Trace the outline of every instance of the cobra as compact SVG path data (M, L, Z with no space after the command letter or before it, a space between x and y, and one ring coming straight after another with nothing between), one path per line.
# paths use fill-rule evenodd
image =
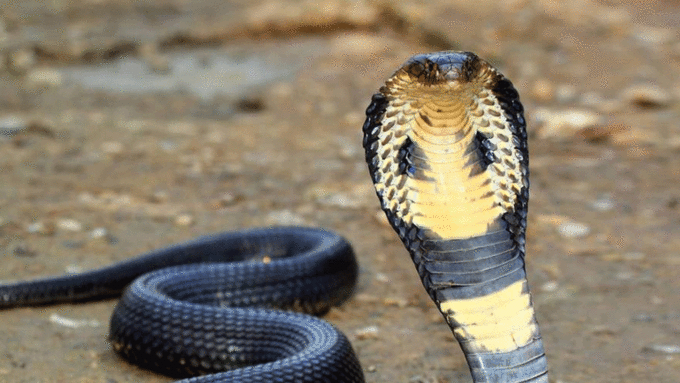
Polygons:
M465 354L475 382L547 382L547 367L524 272L524 241L528 196L528 160L522 107L513 86L491 66L470 53L444 52L412 57L371 100L363 130L366 156L376 191L389 220L410 253L424 285L450 325ZM125 293L113 312L109 339L115 351L135 364L176 377L207 374L185 382L327 382L362 383L364 379L358 360L347 338L329 324L307 315L248 307L258 305L320 314L349 298L357 279L357 264L348 241L323 229L293 228L254 229L208 236L159 250L105 268L74 275L0 284L0 308L97 299Z
M372 98L363 129L366 160L378 197L390 223L409 252L425 288L443 315L464 352L474 382L548 382L547 364L525 273L525 237L529 192L529 174L526 126L518 93L507 79L489 64L472 53L448 51L414 56L399 69Z

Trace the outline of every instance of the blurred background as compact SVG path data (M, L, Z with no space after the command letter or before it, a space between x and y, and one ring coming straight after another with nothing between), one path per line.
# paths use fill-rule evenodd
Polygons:
M554 382L678 382L680 374L680 112L678 84L680 68L680 1L400 1L311 1L56 0L0 3L0 279L18 279L90 269L202 234L255 226L284 225L320 226L340 232L354 244L361 267L360 283L352 300L324 317L347 333L362 362L368 382L458 383L470 381L468 368L450 332L424 291L406 252L383 218L362 157L361 127L371 95L411 54L450 49L473 51L499 68L517 87L525 107L530 140L532 185L528 237L527 269ZM139 369L117 358L105 340L113 301L11 310L0 313L0 382L167 382L171 380Z

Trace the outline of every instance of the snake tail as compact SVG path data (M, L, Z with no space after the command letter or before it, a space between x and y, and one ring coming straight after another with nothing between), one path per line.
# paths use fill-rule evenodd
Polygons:
M410 254L425 288L443 315L464 352L474 382L533 383L548 383L548 367L525 273L525 238L529 193L529 176L526 125L518 93L510 81L489 64L472 53L447 51L413 56L385 82L367 108L363 143L370 174L383 209L389 221Z

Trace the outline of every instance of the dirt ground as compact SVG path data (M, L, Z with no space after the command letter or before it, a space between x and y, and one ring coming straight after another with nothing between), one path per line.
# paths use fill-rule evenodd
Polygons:
M89 0L10 2L0 8L0 279L11 280L89 269L202 234L256 226L300 224L334 229L352 241L360 261L360 281L353 299L324 317L349 335L369 382L469 382L469 372L452 335L422 288L406 251L383 219L362 157L361 127L370 96L411 54L448 49L473 51L495 64L515 85L521 94L529 124L532 184L528 236L527 270L554 382L680 382L680 76L680 2L670 1L506 1L405 1L394 4L370 1L182 1ZM0 382L168 382L167 378L143 371L116 357L105 339L114 301L0 311Z

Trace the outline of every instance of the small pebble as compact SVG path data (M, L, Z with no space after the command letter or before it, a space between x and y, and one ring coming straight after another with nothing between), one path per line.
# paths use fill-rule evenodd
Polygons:
M115 141L109 141L101 144L101 149L104 153L113 155L122 153L122 152L124 148L122 143Z
M11 116L1 119L0 119L0 135L1 135L10 137L29 127L27 121L19 117Z
M655 27L652 26L636 25L632 34L636 39L647 46L657 47L667 43L676 38L676 34L675 29L671 28Z
M30 249L27 245L23 244L19 244L12 251L13 255L21 257L32 257L36 255L37 254L34 250Z
M550 281L545 283L541 286L541 290L545 292L552 292L556 291L559 287L559 285L557 281Z
M596 200L591 203L591 206L596 210L604 212L605 211L609 211L613 209L614 207L614 203L610 195L603 195L605 196L601 196Z
M82 241L65 240L62 244L65 248L72 249L77 249L81 248L86 244Z
M194 221L193 217L189 214L181 214L177 216L176 216L174 221L177 226L188 226L193 225Z
M211 202L212 207L218 209L233 205L237 202L237 197L233 194L228 192L222 194Z
M652 314L648 313L640 313L633 315L631 319L635 322L653 322L655 318Z
M57 87L61 85L63 81L63 77L61 73L57 71L50 69L42 68L30 72L27 77L27 82L30 87L35 88L42 88Z
M582 129L577 134L588 142L599 143L614 139L620 139L620 135L630 130L630 127L623 124L618 124L614 123L612 124L608 124L595 126Z
M390 306L402 308L408 306L408 302L406 299L400 298L385 298L383 301L383 305L386 306Z
M132 132L138 132L145 128L148 125L146 121L140 120L131 120L125 119L127 120L121 121L117 124Z
M377 326L369 326L362 329L356 331L354 335L355 335L356 339L360 340L371 339L376 339L378 338L379 330Z
M417 375L411 377L408 382L411 383L435 383L440 382L438 381L440 380L435 377Z
M57 221L57 226L59 229L68 231L77 232L82 231L82 227L83 228L81 223L73 219L61 219Z
M565 238L580 238L586 236L590 233L590 228L586 225L581 223L573 222L564 222L557 227L558 231L561 236Z
M642 108L650 108L667 106L671 101L671 97L669 93L657 85L649 83L639 84L633 85L623 91L623 99L629 103Z
M268 214L266 218L267 223L275 225L305 225L306 221L303 217L295 213L288 209L282 209L284 210L273 211Z
M326 198L319 199L319 201L322 205L329 206L337 207L347 209L356 208L361 206L361 202L356 196L346 193L338 192L327 196Z
M583 109L553 110L545 108L540 108L535 112L534 117L541 126L538 132L539 138L558 139L567 139L571 138L579 132L584 129L604 124L604 118L599 114L589 110Z
M84 269L82 266L74 264L70 264L72 265L67 265L65 268L65 272L68 274L76 274L80 273L84 271Z
M631 271L627 270L625 270L619 272L615 274L615 278L619 280L625 281L629 281L635 278L635 273Z
M618 332L617 330L607 325L602 325L598 326L594 326L591 331L594 335L605 335L612 336L617 334Z
M573 101L577 94L576 88L574 86L567 84L562 84L556 87L556 99L561 103L567 103Z
M27 227L27 232L32 234L51 235L55 234L56 228L54 224L50 222L46 223L42 221L38 221L31 224Z
M306 194L309 198L313 199L322 205L342 208L347 209L359 208L363 206L365 190L359 185L353 187L351 191L347 192L332 190L322 187L315 187L308 190Z
M168 201L169 197L169 195L167 191L163 190L157 190L149 197L149 201L153 203L163 203Z
M378 281L382 283L389 283L390 281L390 279L386 274L382 273L378 272L380 273L376 273L375 278Z
M49 318L50 322L64 327L73 328L86 327L84 326L91 327L100 327L100 322L96 320L92 319L88 320L80 320L67 318L54 313Z
M42 221L38 221L31 224L26 228L27 232L32 234L39 233L43 230L45 226L43 222Z
M106 228L100 227L93 229L90 233L90 237L93 239L99 239L104 238L108 236L108 232Z
M247 113L255 113L261 111L265 108L265 103L261 98L250 96L252 97L244 97L238 100L235 104L236 109L242 112Z
M165 152L171 152L176 150L178 146L178 145L175 141L169 140L164 140L158 143L159 147L159 148Z
M643 347L643 351L648 352L667 354L680 354L680 345L666 344L654 344Z

